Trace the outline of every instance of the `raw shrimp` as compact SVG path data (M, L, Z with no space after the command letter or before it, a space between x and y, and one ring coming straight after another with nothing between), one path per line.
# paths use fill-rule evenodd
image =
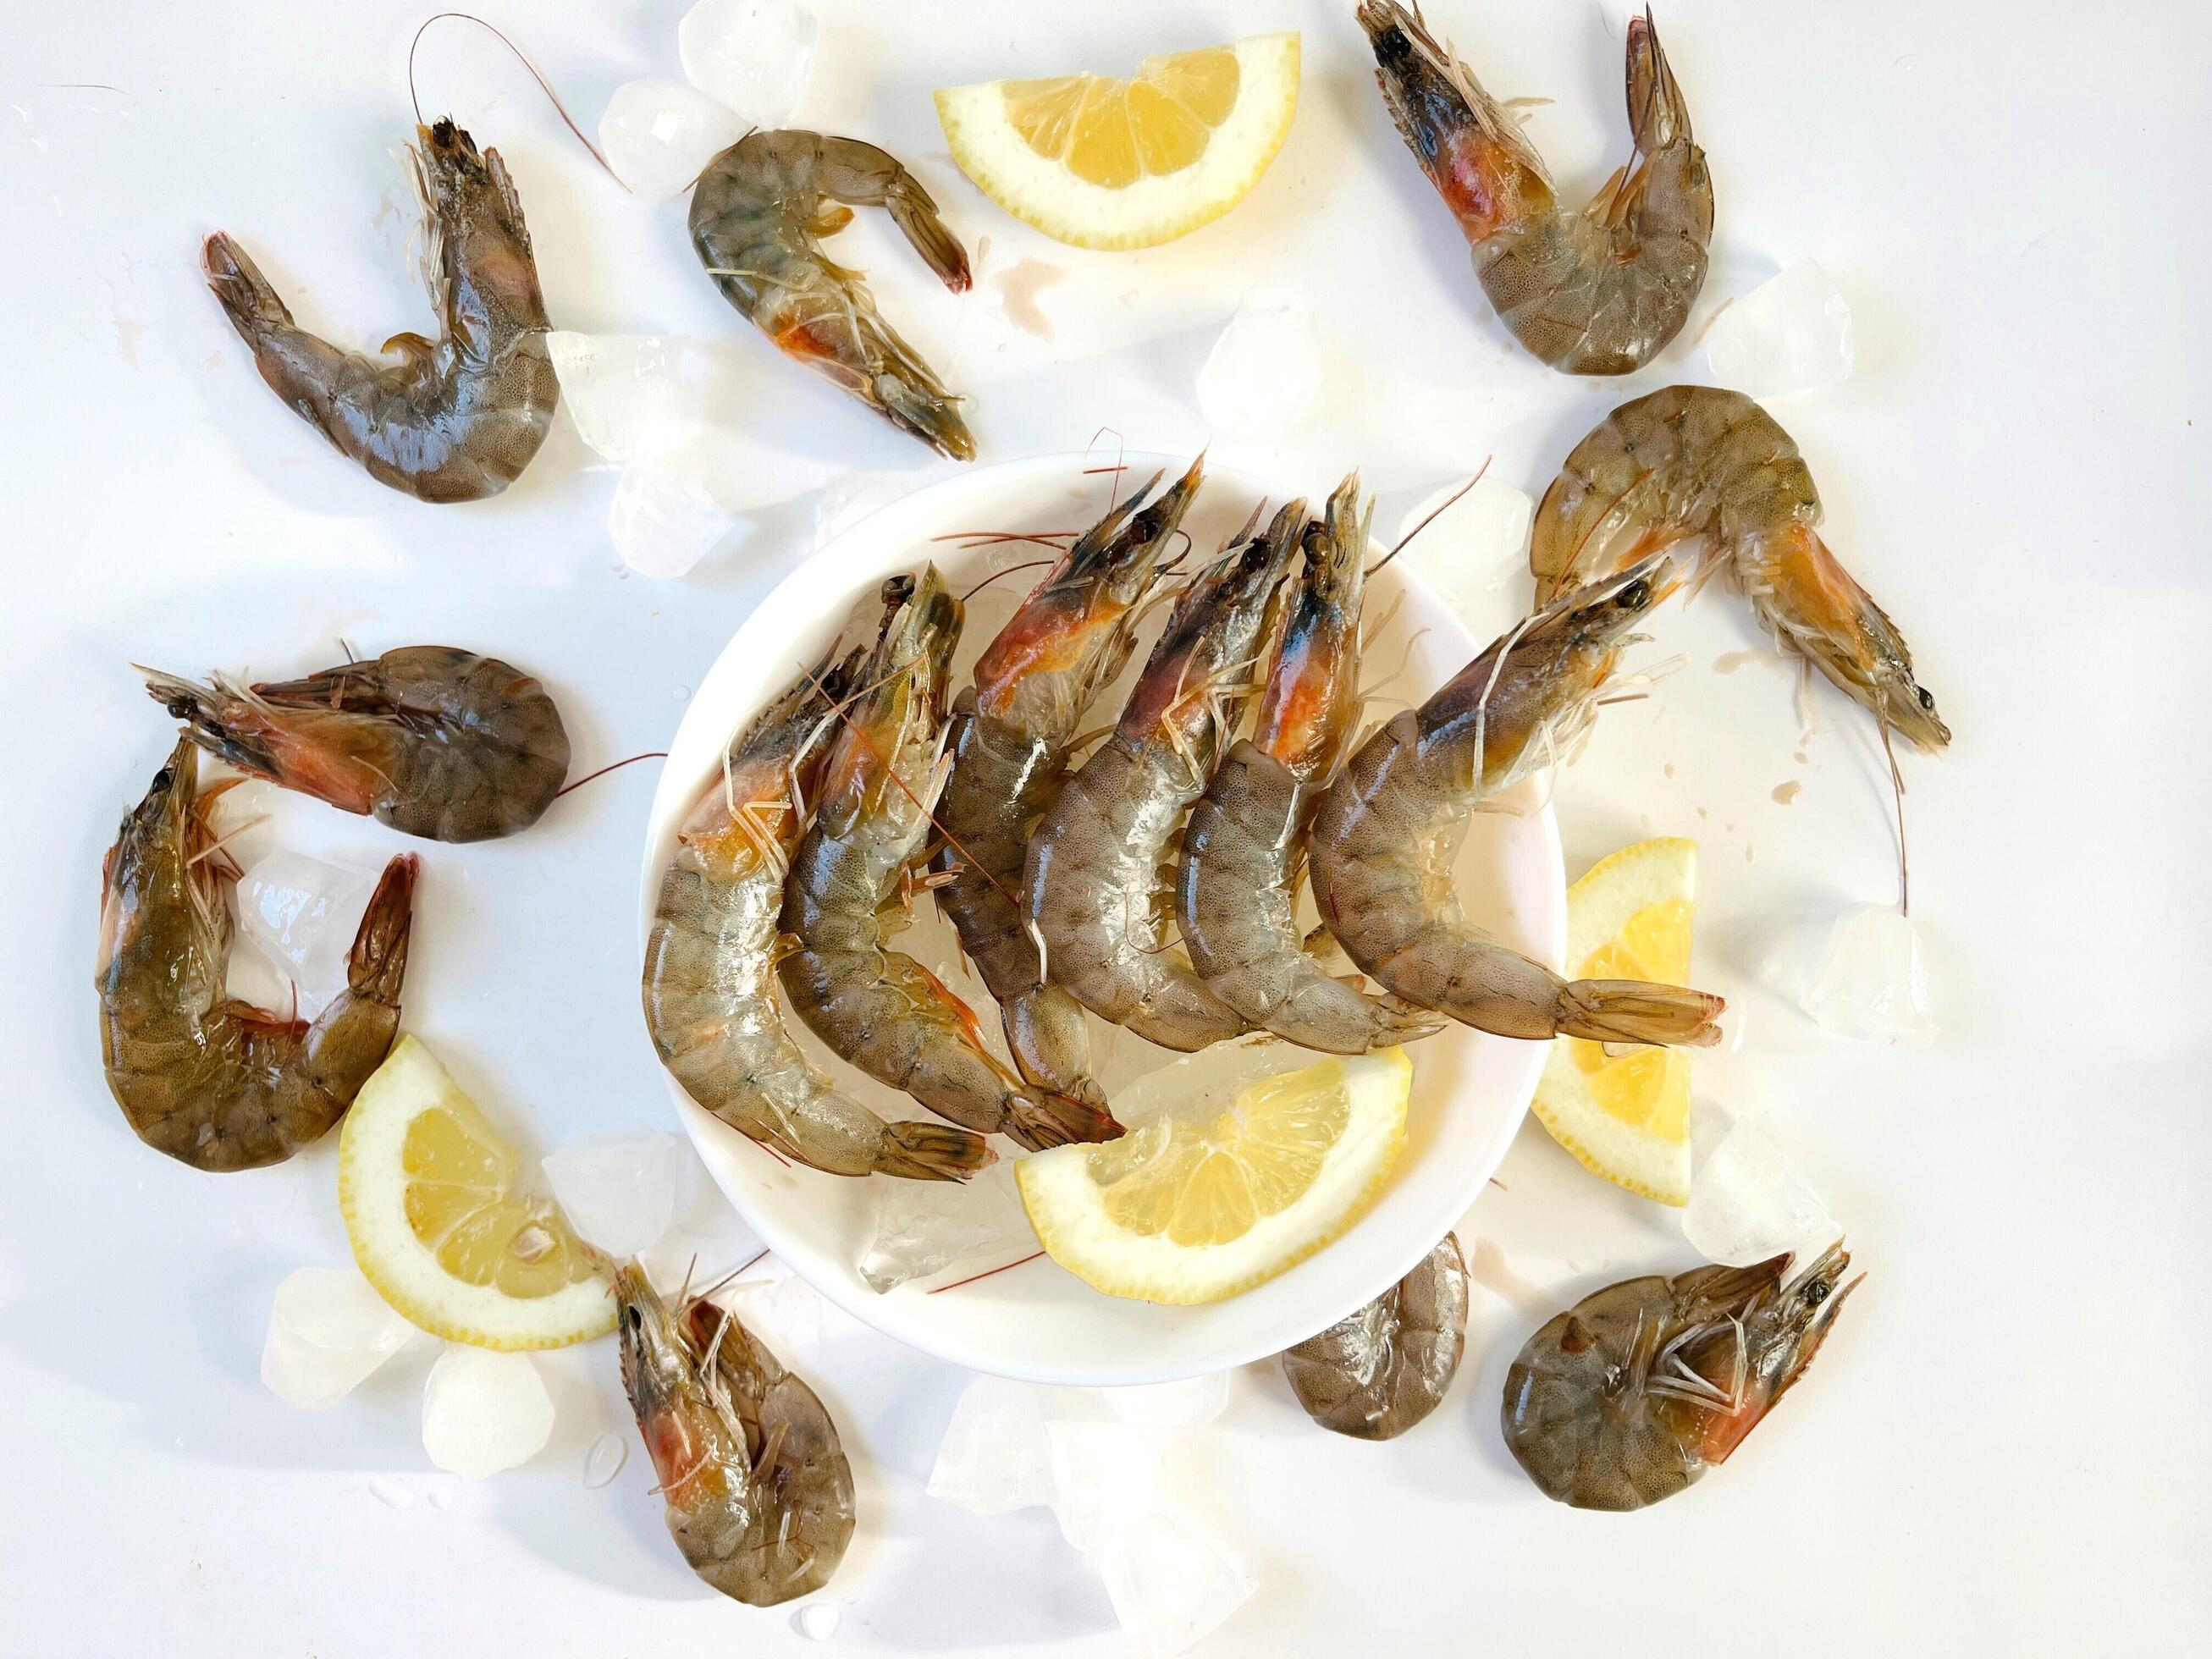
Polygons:
M817 1396L732 1316L703 1298L691 1299L674 1318L635 1262L615 1269L623 1382L660 1484L669 1532L695 1573L720 1592L752 1606L769 1607L811 1593L827 1583L841 1562L856 1522L854 1484L835 1425Z
M1378 61L1377 80L1395 124L1468 240L1484 291L1517 342L1544 362L1571 374L1626 374L1648 362L1679 332L1705 280L1714 216L1713 191L1704 152L1692 139L1688 110L1648 14L1628 21L1626 94L1636 153L1580 211L1561 205L1547 169L1509 108L1484 92L1465 64L1429 33L1420 14L1391 0L1364 0L1358 14Z
M1161 1046L1188 1053L1245 1031L1248 1024L1190 968L1166 955L1166 927L1173 908L1174 839L1188 807L1200 796L1241 708L1278 586L1304 520L1300 500L1281 508L1265 534L1237 542L1183 589L1111 736L1085 762L1046 814L1030 843L1024 871L1025 915L1042 945L1047 975L1094 1012Z
M197 750L182 737L139 805L126 816L104 866L100 953L95 970L106 1082L132 1127L148 1145L195 1168L219 1172L276 1164L326 1133L344 1113L397 1036L417 863L411 854L392 860L374 890L349 954L348 985L313 1023L236 1001L223 988L232 926L227 891L236 875L208 825L209 810L228 784L198 791Z
M779 348L949 458L973 459L975 441L959 413L960 401L883 318L859 274L825 258L817 241L851 222L850 205L884 207L908 242L951 291L966 292L971 281L966 254L942 222L928 192L894 157L866 142L799 131L753 131L709 161L695 187L689 219L693 246L720 293Z
M786 1029L775 995L773 967L785 874L804 822L804 799L820 774L827 747L817 740L864 653L855 652L841 669L824 664L775 699L731 744L717 784L685 821L665 872L646 951L642 992L646 1023L661 1061L697 1103L750 1137L817 1170L858 1176L874 1172L924 1179L963 1180L995 1158L981 1138L954 1127L921 1121L887 1122L841 1091L808 1060Z
M895 578L888 591L902 598L864 673L862 690L830 753L815 820L800 845L786 885L781 926L797 943L779 969L792 1006L835 1053L884 1084L904 1090L932 1110L979 1133L1003 1131L1030 1148L1113 1138L1121 1128L1102 1108L1029 1088L983 1048L975 1013L933 973L885 942L907 920L902 903L912 893L908 868L933 829L930 809L945 772L939 763L948 668L963 614L932 565L920 578Z
M1326 526L1307 526L1303 568L1255 717L1254 735L1233 746L1189 815L1177 888L1178 924L1191 960L1210 990L1248 1022L1304 1047L1354 1054L1435 1030L1443 1022L1399 1001L1374 1000L1328 972L1304 950L1296 914L1307 823L1336 765L1358 711L1358 633L1371 503L1362 512L1357 473L1346 477L1328 503Z
M1387 1440L1403 1433L1433 1411L1447 1390L1462 1357L1468 1301L1467 1269L1455 1237L1449 1234L1388 1292L1281 1355L1282 1368L1302 1406L1321 1426L1358 1439Z
M1483 653L1419 708L1398 714L1358 750L1322 803L1310 834L1309 857L1320 915L1357 965L1405 1000L1498 1035L1542 1041L1564 1033L1601 1042L1709 1045L1717 1041L1722 999L1683 988L1626 981L1567 981L1463 921L1451 875L1469 814L1481 803L1552 761L1586 724L1631 629L1671 587L1668 560L1662 556L1554 601Z
M453 647L406 647L291 681L240 686L218 675L206 686L169 674L145 670L149 690L208 752L246 772L356 813L368 813L403 834L464 843L509 835L533 824L561 791L569 761L568 740L558 710L539 681L504 662Z
M539 449L550 424L559 390L546 339L549 323L518 194L496 149L480 153L466 131L445 118L418 129L418 143L406 153L424 216L424 276L441 325L435 343L411 331L394 335L381 349L400 355L396 364L339 349L295 325L289 309L253 262L228 234L210 236L203 261L210 288L253 354L262 377L285 403L380 483L435 504L496 495L518 477Z
M1090 1074L1090 1036L1082 1008L1063 988L1048 985L1016 902L1030 832L1066 782L1066 762L1079 721L1100 688L1119 675L1133 647L1137 608L1156 585L1160 555L1200 486L1203 463L1195 461L1182 478L1146 507L1151 483L1104 516L1058 560L978 660L974 687L959 694L948 747L955 760L938 811L948 842L934 866L945 881L937 896L969 958L999 1003L1010 1052L1030 1083L1103 1107L1106 1102Z
M1676 385L1617 407L1574 448L1536 510L1529 551L1540 601L1689 536L1710 537L1708 559L1728 568L1761 620L1784 645L1801 653L1879 720L1924 750L1941 750L1950 739L1931 694L1915 681L1910 649L1888 616L1843 568L1816 532L1822 509L1810 472L1789 434L1751 398L1726 389Z
M1645 1275L1601 1289L1551 1320L1527 1341L1507 1374L1502 1411L1504 1437L1523 1469L1547 1496L1579 1509L1631 1510L1671 1498L1728 1458L1810 1364L1856 1279L1840 1285L1850 1259L1839 1241L1786 1284L1789 1253L1745 1268L1709 1265L1671 1278Z

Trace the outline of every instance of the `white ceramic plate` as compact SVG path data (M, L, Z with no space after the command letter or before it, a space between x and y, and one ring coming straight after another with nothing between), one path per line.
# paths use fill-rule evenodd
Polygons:
M1043 1258L933 1295L930 1291L991 1264L975 1264L878 1295L855 1272L885 1180L854 1181L782 1164L705 1112L670 1079L681 1116L719 1184L757 1235L815 1289L862 1321L918 1349L975 1370L1041 1382L1108 1386L1174 1379L1265 1358L1299 1341L1387 1289L1461 1219L1502 1158L1534 1091L1544 1047L1455 1027L1417 1044L1407 1151L1377 1203L1344 1237L1265 1285L1210 1307L1167 1307L1106 1297ZM957 593L1043 550L1016 544L970 550L933 538L959 532L1067 530L1088 526L1106 507L1113 474L1085 474L1085 457L1066 454L982 467L922 489L867 517L794 571L742 625L700 685L672 741L648 822L641 891L641 945L676 830L714 775L729 736L821 653L857 613L872 608L883 578L934 559ZM1513 811L1476 814L1460 865L1459 888L1469 916L1531 955L1557 964L1565 949L1565 881L1556 823L1530 789ZM1422 697L1464 665L1478 647L1446 607L1401 564L1392 563L1370 584L1368 618L1396 612L1368 646L1363 682L1400 697ZM1212 468L1185 524L1200 558L1220 548L1263 496L1285 497L1251 477ZM988 994L963 969L951 932L925 902L900 944L976 1005L994 1044L999 1033ZM972 599L955 672L957 684L1042 571L1009 575ZM825 1055L794 1018L791 1026L842 1086L888 1117L921 1115L913 1103ZM1099 1028L1109 1087L1176 1057L1127 1035ZM1132 453L1120 487L1185 466L1187 459ZM1107 724L1152 641L1148 629L1122 682L1101 696L1097 723ZM1316 506L1334 479L1300 480Z

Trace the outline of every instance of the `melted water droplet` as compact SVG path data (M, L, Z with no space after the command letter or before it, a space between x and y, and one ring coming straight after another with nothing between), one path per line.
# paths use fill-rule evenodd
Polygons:
M588 1449L584 1461L583 1484L588 1490L604 1487L612 1480L625 1464L628 1454L628 1441L622 1436L610 1431L599 1436Z
M414 1493L397 1479L387 1475L374 1475L368 1479L368 1485L370 1492L382 1504L396 1510L406 1509L414 1500Z
M1790 805L1802 792L1802 783L1796 781L1789 781L1776 786L1771 792L1772 798L1778 805Z
M842 1622L842 1610L836 1602L824 1601L810 1603L799 1608L793 1613L791 1622L793 1629L805 1638L815 1641L825 1640L835 1635Z

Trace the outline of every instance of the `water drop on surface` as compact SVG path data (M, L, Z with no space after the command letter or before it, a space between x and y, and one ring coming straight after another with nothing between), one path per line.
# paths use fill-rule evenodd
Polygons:
M809 1603L794 1611L791 1622L793 1629L803 1638L814 1641L825 1641L836 1634L842 1622L842 1610L836 1602L824 1601Z
M400 1480L387 1475L370 1476L368 1482L370 1492L380 1503L395 1510L404 1510L413 1502L414 1495Z
M617 1433L609 1431L600 1435L592 1442L586 1455L583 1470L583 1484L588 1489L597 1489L607 1486L624 1466L628 1454L628 1441Z

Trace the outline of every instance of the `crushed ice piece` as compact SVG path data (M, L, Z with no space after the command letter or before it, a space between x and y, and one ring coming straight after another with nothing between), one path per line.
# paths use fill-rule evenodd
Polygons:
M626 1437L612 1431L598 1436L587 1449L583 1465L582 1483L588 1490L605 1487L617 1477L627 1461L629 1443Z
M823 1343L824 1304L819 1294L795 1273L785 1272L775 1278L743 1280L715 1293L714 1298L788 1366L795 1355L803 1356L819 1349Z
M738 114L744 125L771 129L787 126L808 83L819 27L813 12L797 0L701 0L681 19L678 46L684 73L693 86Z
M1231 1107L1242 1091L1265 1079L1318 1064L1323 1057L1262 1033L1218 1042L1122 1082L1100 1076L1121 1121L1133 1128L1166 1111L1181 1117L1208 1117Z
M526 1462L546 1444L553 1428L554 1405L534 1362L528 1353L499 1352L450 1343L433 1366L425 1386L422 1431L425 1449L435 1467L472 1479L488 1476Z
M611 167L633 193L648 201L665 200L683 193L714 156L744 135L748 121L720 101L684 83L648 79L626 82L614 92L599 122L599 142Z
M1103 1389L1107 1405L1124 1421L1146 1427L1194 1428L1212 1422L1227 1407L1233 1372L1223 1370L1164 1383Z
M750 512L791 498L793 458L762 424L771 399L764 389L765 370L744 341L737 338L641 335L593 335L553 330L547 341L561 387L561 404L587 446L605 459L623 465L647 465L732 513Z
M709 496L655 466L635 465L624 468L609 510L609 532L625 565L642 576L671 580L685 574L732 530L732 519Z
M1735 299L1716 315L1705 331L1704 344L1711 370L1721 382L1758 398L1820 386L1850 378L1855 370L1850 307L1818 261L1803 258L1756 289Z
M912 481L898 474L852 471L833 479L822 491L815 505L813 544L817 550L883 507L910 492Z
M356 1267L305 1267L290 1273L276 1289L261 1364L264 1384L292 1406L311 1409L327 1407L349 1393L408 1341L415 1328L386 1302Z
M560 402L586 445L606 459L623 464L646 459L661 429L680 421L681 370L690 343L684 337L598 335L557 330L550 331L546 340L560 386Z
M1308 312L1288 306L1247 307L1237 312L1212 347L1197 377L1197 396L1203 417L1215 434L1230 438L1262 441L1280 438L1296 428L1305 416L1321 388L1322 361Z
M1111 1534L1151 1511L1156 1498L1160 1451L1140 1428L1126 1422L1047 1421L1044 1425L1052 1494L1048 1501L1066 1539L1075 1548L1087 1552L1102 1549Z
M1917 931L1911 920L1892 907L1863 904L1847 908L1833 926L1812 983L1802 997L1802 1006L1824 1029L1853 1039L1922 1048L1932 1043L1940 1030L1930 1013L1929 980Z
M1170 1513L1154 1512L1119 1530L1105 1545L1100 1565L1104 1584L1130 1649L1140 1659L1174 1659L1221 1625L1253 1595L1256 1583L1180 1517Z
M1737 1121L1698 1162L1683 1218L1684 1232L1691 1245L1711 1261L1747 1267L1788 1250L1806 1260L1838 1237L1842 1231L1778 1143L1756 1121Z
M1029 1505L1050 1504L1055 1493L1043 1393L1030 1384L980 1375L961 1395L926 1487L929 1496L951 1499L981 1515L995 1514Z
M1020 1202L1012 1159L1003 1158L965 1182L889 1180L875 1182L878 1200L874 1228L856 1263L860 1277L875 1291L883 1294L909 1280L932 1276L959 1265L983 1267L1016 1259L1036 1249L1036 1237Z
M373 1496L387 1507L398 1510L409 1507L414 1500L414 1494L403 1482L389 1475L371 1475L367 1483Z
M836 1634L842 1622L842 1607L833 1601L817 1601L802 1606L794 1611L791 1621L792 1630L805 1639L817 1642L829 1639Z
M1487 627L1493 619L1492 600L1510 578L1524 568L1534 503L1527 493L1485 474L1469 486L1453 484L1437 490L1404 517L1394 544L1406 542L1399 559L1410 566L1463 621L1472 627Z
M620 1259L635 1255L659 1242L673 1223L685 1143L675 1135L657 1130L573 1142L544 1157L541 1164L553 1195L568 1220L582 1237L608 1254Z
M348 963L352 944L378 878L374 873L334 865L295 852L278 850L261 857L243 872L236 887L239 929L296 987L300 1017L313 1019L348 983Z

